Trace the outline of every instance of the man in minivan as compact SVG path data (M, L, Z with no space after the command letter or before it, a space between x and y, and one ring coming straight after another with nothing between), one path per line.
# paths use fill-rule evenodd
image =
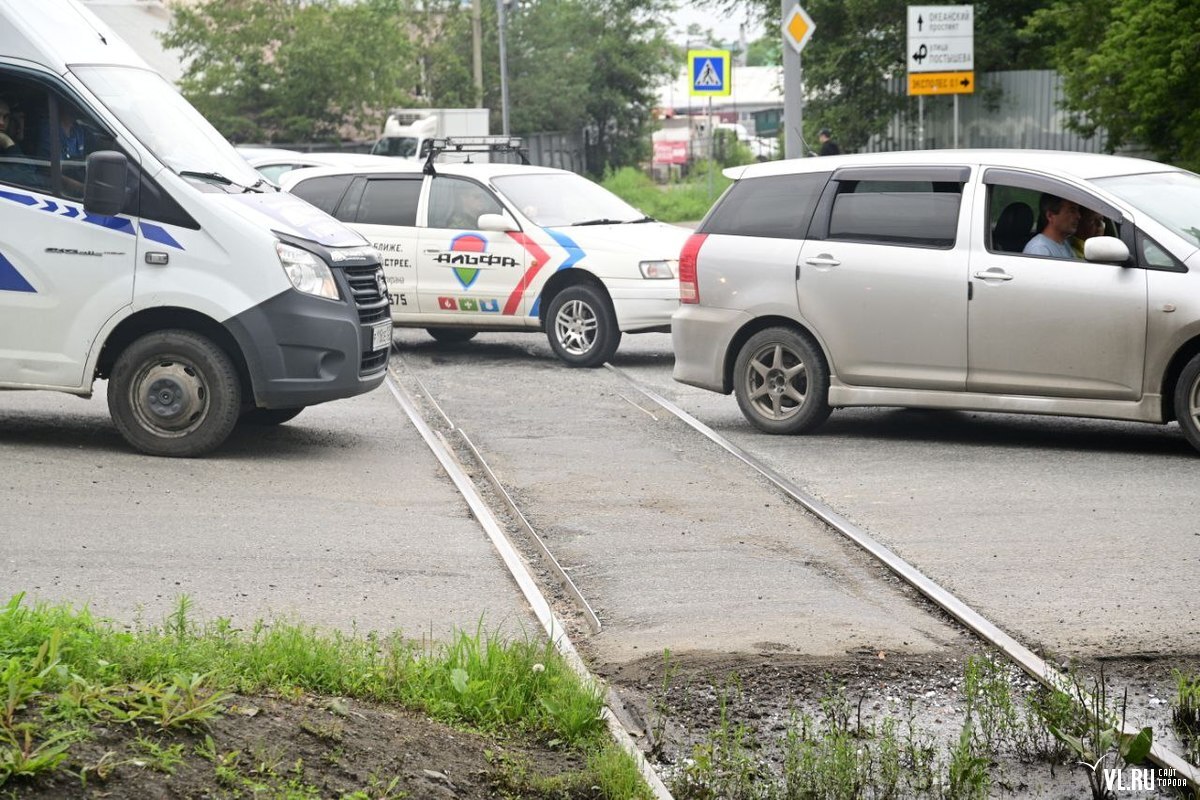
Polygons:
M1039 205L1040 215L1044 223L1043 228L1024 246L1023 254L1069 259L1076 259L1068 239L1076 233L1080 219L1080 209L1076 203L1047 193L1042 193Z

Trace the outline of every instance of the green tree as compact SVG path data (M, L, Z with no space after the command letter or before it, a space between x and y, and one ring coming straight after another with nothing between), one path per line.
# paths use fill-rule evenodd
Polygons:
M612 167L635 164L648 156L651 111L656 102L656 87L670 74L671 50L665 38L666 3L662 0L536 0L522 4L509 18L508 55L511 129L516 133L543 131L578 131L585 128L593 145L591 165L597 175Z
M1073 112L1072 127L1085 135L1094 135L1103 127L1107 149L1138 143L1149 149L1157 159L1195 170L1200 168L1200 31L1194 23L1200 13L1198 0L1057 0L1032 16L1029 35L1047 43L1056 67L1063 76L1067 108Z
M203 0L194 4L177 4L163 44L181 51L188 65L180 82L181 91L213 124L232 140L306 141L339 138L343 130L378 130L387 108L409 102L417 79L408 22L412 15L403 0L362 0L353 4L332 0Z

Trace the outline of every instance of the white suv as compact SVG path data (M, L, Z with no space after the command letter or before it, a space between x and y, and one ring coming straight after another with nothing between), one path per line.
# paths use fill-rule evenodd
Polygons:
M594 367L612 358L623 332L667 331L678 304L677 257L691 231L655 221L598 185L569 171L534 166L497 163L418 164L396 161L395 166L300 169L281 175L281 186L362 232L380 252L396 326L425 327L435 339L445 342L464 342L480 331L545 330L555 354L570 366Z
M837 406L881 406L944 408L1081 416L1163 423L1176 418L1191 443L1200 449L1200 274L1200 175L1141 159L1047 151L950 150L799 159L728 170L735 179L680 254L681 308L673 317L674 379L725 394L734 391L745 418L765 432L795 434L813 429ZM1023 253L1026 243L1042 229L1038 211L1056 200L1097 213L1102 227L1081 246L1084 258L1054 258Z

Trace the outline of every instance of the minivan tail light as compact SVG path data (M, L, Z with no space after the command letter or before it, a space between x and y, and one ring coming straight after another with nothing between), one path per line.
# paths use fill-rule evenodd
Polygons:
M698 233L691 235L685 243L680 253L679 268L680 302L686 304L699 304L699 295L697 271L698 254L708 234Z

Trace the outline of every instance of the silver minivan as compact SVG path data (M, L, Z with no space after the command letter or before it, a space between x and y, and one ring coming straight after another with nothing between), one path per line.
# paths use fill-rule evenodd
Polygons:
M768 433L802 433L814 429L838 406L897 406L1064 415L1166 423L1176 418L1192 445L1200 444L1200 176L1171 166L1135 158L1047 151L947 150L798 159L752 165L727 171L735 180L684 246L680 261L681 306L672 321L676 381L735 396L746 419ZM1073 258L1026 254L1045 226L1061 237L1066 209L1098 221Z

